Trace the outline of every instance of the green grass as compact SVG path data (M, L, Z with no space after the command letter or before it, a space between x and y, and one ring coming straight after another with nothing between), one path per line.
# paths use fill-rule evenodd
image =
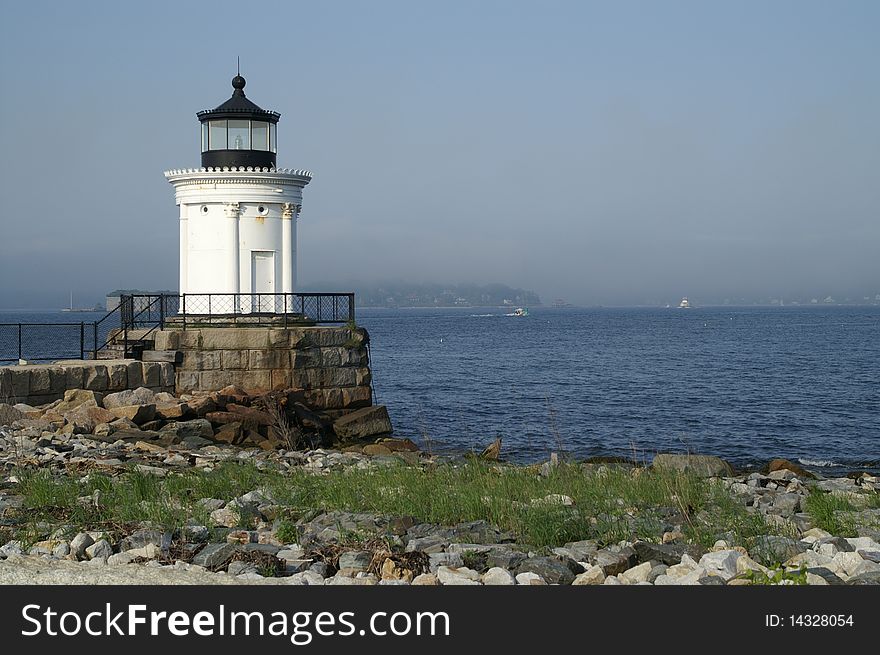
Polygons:
M852 514L856 509L850 500L813 488L806 499L805 508L813 519L816 526L836 536L849 537L856 537L856 530L855 521ZM874 494L874 503L879 495Z
M692 475L612 466L599 475L574 464L561 464L547 477L539 476L535 468L504 466L475 461L459 466L414 467L396 466L341 471L316 476L297 469L289 473L258 469L251 464L225 463L208 472L192 469L162 478L133 471L113 477L97 473L79 479L53 474L46 470L26 470L19 473L21 483L17 492L24 496L26 509L18 532L32 541L41 537L46 525L68 524L81 529L103 529L114 534L133 524L147 524L167 530L179 529L189 518L210 526L208 514L197 502L204 498L230 499L260 487L286 506L278 527L279 538L287 544L296 541L295 519L312 509L337 510L414 516L416 520L447 525L482 519L515 536L517 540L538 547L549 547L583 539L595 539L605 544L627 539L660 540L667 521L660 514L675 514L689 540L708 546L722 536L748 548L755 535L774 533L759 515L749 512L722 488ZM574 507L532 502L557 493L574 499ZM97 492L98 503L78 501Z

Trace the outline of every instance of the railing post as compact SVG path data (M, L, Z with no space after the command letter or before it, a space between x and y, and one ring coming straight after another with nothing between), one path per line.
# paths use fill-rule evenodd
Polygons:
M283 323L285 330L287 327L287 299L288 295L286 292L283 297L284 297L283 305L284 309L284 318Z
M164 329L165 309L165 298L164 294L161 294L159 300L160 300L159 305L160 305L159 309L160 313L159 320L159 330Z
M20 322L18 325L18 359L21 360L22 358L22 325Z
M186 328L186 293L182 294L183 322L183 329L185 332Z
M94 340L93 347L93 359L96 360L98 359L98 323L97 321L93 323L93 334Z
M84 344L85 335L84 322L80 322L80 359L83 360L85 359L85 342Z

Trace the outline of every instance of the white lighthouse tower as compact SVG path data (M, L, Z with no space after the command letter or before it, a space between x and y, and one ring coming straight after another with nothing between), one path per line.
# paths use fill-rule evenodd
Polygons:
M166 171L165 176L175 188L176 202L180 209L180 294L234 294L230 311L276 311L277 294L294 292L296 282L296 223L302 207L302 191L312 178L308 171L276 168L276 127L281 114L262 109L244 96L245 79L238 74L232 79L233 93L231 98L216 108L199 112L197 116L201 124L201 168ZM241 305L239 294L248 294L246 307ZM250 298L259 298L259 310Z

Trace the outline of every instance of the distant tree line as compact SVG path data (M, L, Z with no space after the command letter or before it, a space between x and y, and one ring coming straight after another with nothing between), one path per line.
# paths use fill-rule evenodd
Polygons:
M366 307L440 307L463 306L533 306L541 304L540 296L531 291L512 287L502 284L479 285L475 284L410 284L402 282L371 285L356 285L355 290L358 305ZM302 289L308 291L313 289Z

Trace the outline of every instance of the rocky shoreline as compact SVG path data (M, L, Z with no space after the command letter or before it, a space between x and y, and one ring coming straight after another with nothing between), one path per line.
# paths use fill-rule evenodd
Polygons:
M723 460L707 455L657 454L650 466L621 462L561 463L555 459L528 467L427 455L409 440L380 437L387 413L375 407L356 420L321 416L285 394L280 417L265 400L230 388L213 394L177 398L140 389L104 397L80 390L69 391L64 400L41 407L0 405L0 583L79 584L500 585L732 585L773 584L850 585L880 584L880 478L863 472L827 480L784 460L775 460L762 472L735 473ZM509 501L509 508L492 513L516 512L564 526L536 546L523 531L502 528L486 518L441 524L412 513L321 506L320 500L305 509L283 494L310 480L345 482L347 475L378 476L397 469L408 471L407 483L448 470L497 479L515 475L545 487L564 469L566 478L608 484L608 492L657 477L657 505L638 507L622 493L619 512L595 511L575 491ZM134 475L139 486L170 484L186 475L209 475L233 464L250 467L256 487L222 497L191 497L193 511L175 528L152 518L98 526L81 523L90 517L110 515L106 504L114 485ZM685 500L688 487L719 496L735 510L730 521L755 518L767 533L755 534L712 524L712 504L696 509ZM75 498L48 519L33 520L33 513L67 501L51 495L65 483L94 490ZM586 526L583 538L556 542L554 535L571 535L570 524ZM396 498L410 490L379 487L378 492ZM693 538L695 523L705 523L702 541ZM263 471L282 486L257 483ZM192 496L202 478L195 478L184 492ZM506 499L478 497L490 506ZM177 496L162 496L173 510ZM839 535L820 526L840 526ZM615 540L594 535L626 535Z

